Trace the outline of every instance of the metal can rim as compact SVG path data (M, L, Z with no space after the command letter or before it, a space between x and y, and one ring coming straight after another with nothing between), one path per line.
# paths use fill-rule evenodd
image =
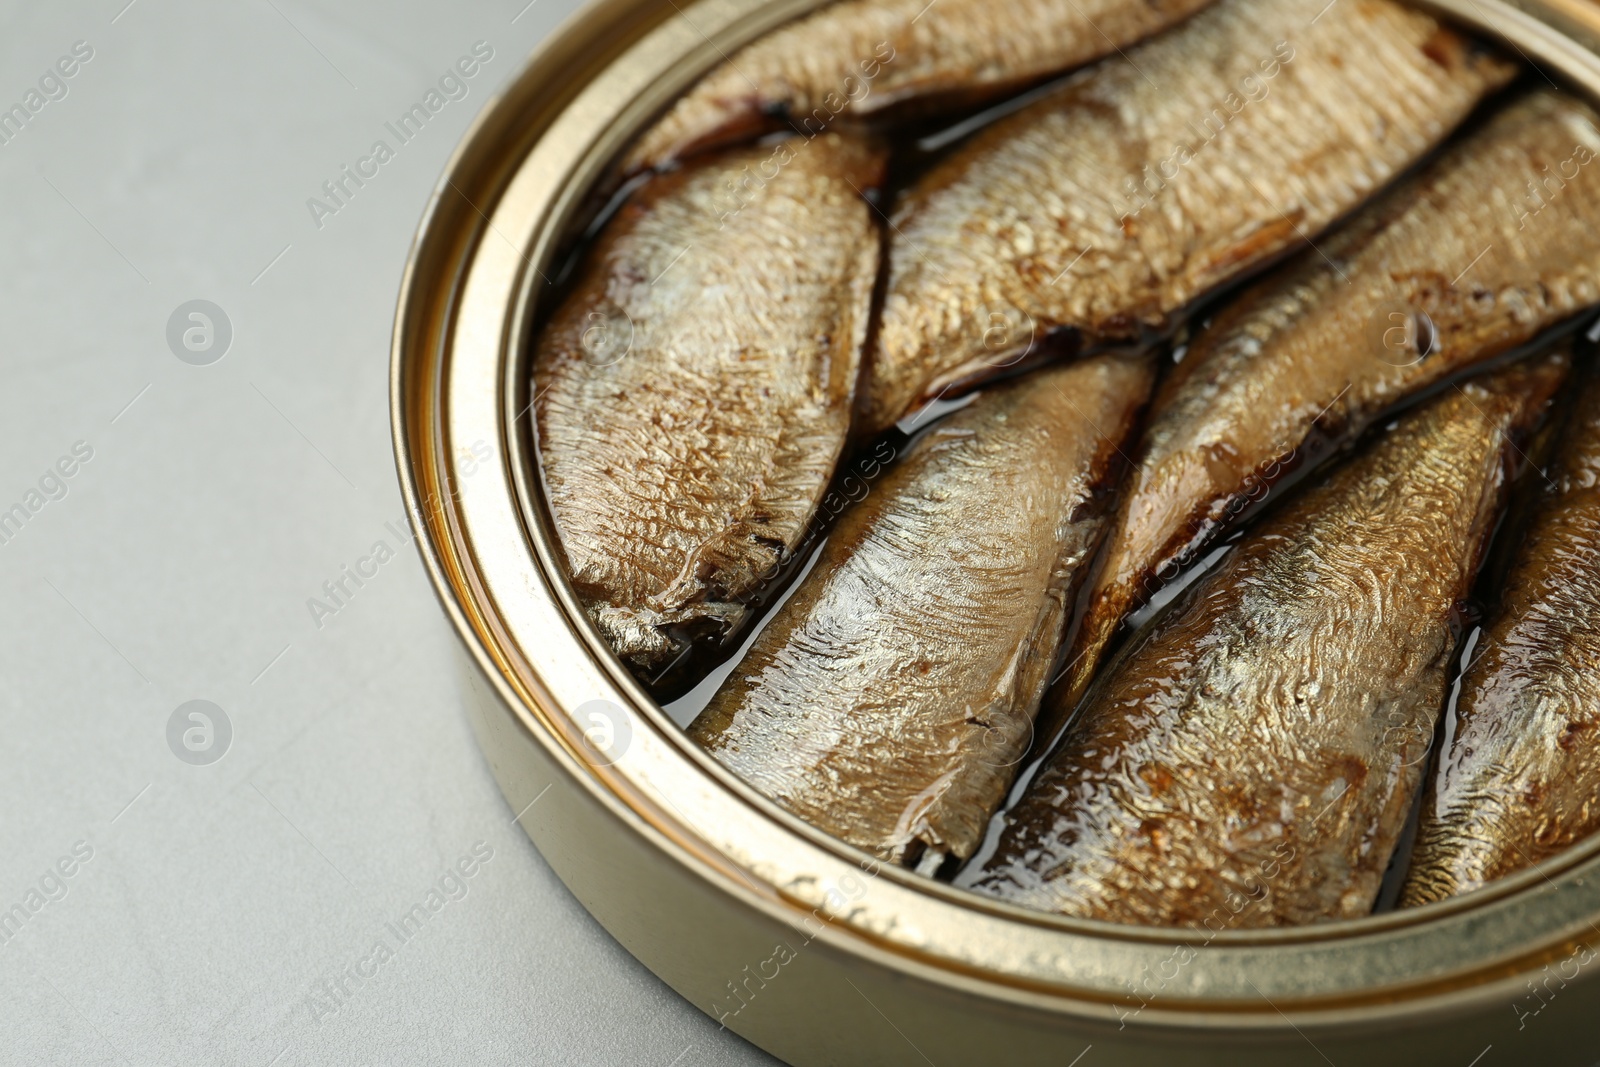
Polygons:
M1035 914L887 868L787 814L697 750L611 656L580 610L562 569L553 530L531 477L524 383L534 295L556 245L611 158L675 95L726 53L819 0L703 0L683 10L660 0L597 0L579 12L530 57L520 74L481 114L450 161L419 226L402 282L392 347L391 410L398 474L427 571L467 653L514 723L573 787L583 790L648 847L666 854L736 904L786 924L820 923L816 936L834 950L958 993L1106 1023L1127 1003L1128 977L1162 966L1193 931L1130 928ZM1600 839L1475 894L1421 909L1296 930L1220 932L1138 1013L1141 1026L1240 1032L1461 1016L1519 995L1526 974L1600 938ZM1515 49L1600 100L1600 8L1576 0L1434 0L1427 5ZM589 699L609 700L621 710L633 745L614 762L586 745L572 711ZM493 441L498 462L465 477L452 459L455 450ZM866 872L867 892L841 908L840 879Z

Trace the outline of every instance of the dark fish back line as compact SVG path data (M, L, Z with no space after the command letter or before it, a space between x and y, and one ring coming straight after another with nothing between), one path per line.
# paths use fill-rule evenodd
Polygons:
M1299 490L1316 481L1316 476L1386 432L1391 422L1450 388L1547 351L1580 329L1600 330L1600 322L1591 309L1548 330L1530 342L1482 364L1472 366L1393 406L1377 419L1367 433L1339 448L1322 435L1302 449L1281 478L1267 485L1265 493L1235 516L1226 541L1214 545L1163 582L1163 588L1185 588L1220 563L1236 544L1280 508L1291 503ZM1486 550L1486 560L1470 598L1459 606L1461 649L1470 641L1504 574L1504 557L1512 550L1565 415L1564 406L1572 402L1565 396L1529 447L1523 449L1515 471L1511 500L1499 519ZM1065 740L1090 694L1086 694L1065 720L1049 721L1043 709L1036 724L1033 745L1023 758L1022 767L1002 807L991 818L985 840L967 862L938 871L941 879L957 880L964 871L978 871L997 845L1007 813L1018 804L1036 775ZM1181 594L1135 625L1124 624L1115 646L1096 674L1111 673L1128 651L1128 638L1182 605ZM1090 591L1085 583L1054 671L1058 679L1064 670L1074 635L1081 625ZM1457 655L1450 701L1429 756L1430 776L1447 718L1452 721L1465 661ZM1411 841L1407 837L1385 877L1384 886L1394 883L1394 895L1405 875ZM1577 345L1575 363L1581 366L1600 358L1600 345L1585 340ZM1107 548L1103 542L1095 564ZM1379 895L1392 908L1393 899Z
M547 279L548 289L537 306L541 309L553 307L566 297L578 266L593 243L605 227L637 190L647 182L649 175L638 175L623 182L609 192L603 187L592 192L569 225L567 235L559 244L553 260L554 267Z
M1431 781L1455 728L1465 673L1483 636L1483 620L1503 578L1528 506L1537 494L1532 491L1541 480L1544 464L1528 458L1539 453L1548 459L1548 446L1564 421L1564 400L1558 400L1548 419L1535 438L1541 443L1527 447L1517 464L1507 506L1501 514L1485 551L1485 559L1470 597L1459 606L1457 627L1461 635L1455 650L1447 699L1436 723L1424 767L1423 786L1416 791L1408 817L1379 888L1373 915L1397 910L1410 867L1427 793L1426 783Z
M1380 914L1397 909L1400 894L1407 876L1427 790L1424 786L1416 791L1405 823L1388 866L1380 883L1372 914ZM1482 614L1474 612L1474 622L1464 633L1452 662L1455 664L1445 707L1435 723L1433 735L1424 765L1423 782L1431 780L1449 728L1447 724L1455 716L1462 685L1461 675L1470 659L1472 649L1482 629L1476 620Z
M1578 411L1581 390L1574 388L1557 397L1546 423L1523 450L1515 484L1485 559L1473 597L1473 607L1483 615L1498 608L1501 591L1510 575L1520 542L1532 524L1545 489L1552 464L1557 461L1561 443ZM1582 332L1573 342L1573 382L1583 382L1600 368L1600 317L1586 313L1553 332L1552 342L1572 329Z
M1420 789L1405 833L1385 876L1374 914L1399 909L1401 895L1411 870L1420 822L1428 792L1426 784L1434 779L1442 756L1448 749L1457 728L1466 671L1480 651L1484 633L1482 621L1485 614L1480 609L1471 628L1462 639L1455 659L1449 694L1444 711L1439 717L1424 774L1424 787ZM1525 482L1515 488L1514 495L1522 499ZM1480 575L1480 588L1487 583L1489 575ZM1495 550L1504 541L1490 546L1491 555ZM1503 529L1497 536L1504 537Z

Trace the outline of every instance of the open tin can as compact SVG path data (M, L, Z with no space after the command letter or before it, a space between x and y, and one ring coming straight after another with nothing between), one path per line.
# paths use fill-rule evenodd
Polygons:
M698 749L617 660L582 611L564 572L532 455L528 362L538 300L558 254L585 217L614 157L678 94L738 46L816 5L816 0L594 0L547 41L467 134L430 202L404 278L393 343L392 420L400 479L427 568L460 638L476 734L519 822L573 893L625 947L696 1006L771 1053L797 1065L864 1064L1412 1064L1592 1063L1600 1057L1600 1034L1586 1016L1600 1004L1600 838L1480 891L1436 905L1311 927L1201 934L1057 918L992 901L879 862L788 815ZM1581 0L1443 0L1430 6L1600 100L1600 6Z

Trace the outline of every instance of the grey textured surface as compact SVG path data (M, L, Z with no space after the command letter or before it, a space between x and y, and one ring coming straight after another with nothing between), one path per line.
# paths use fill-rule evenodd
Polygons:
M0 108L18 102L80 40L94 52L0 149L0 362L0 513L19 503L27 522L0 530L0 914L0 1002L0 1064L231 1064L582 1063L667 1067L774 1062L696 1012L620 949L569 896L516 827L479 754L460 708L450 636L414 553L392 530L405 528L387 437L386 382L390 322L403 259L428 192L470 118L574 3L570 0L379 3L375 0L101 0L6 7L0 42ZM408 144L384 130L480 40L494 55ZM168 343L168 318L191 299L214 302L232 325L230 348L177 358ZM190 700L212 701L233 729L225 755L180 759L168 745L202 723L172 713ZM336 213L315 219L306 201L382 138L396 151ZM389 927L476 848L471 878L444 879L444 904L404 940ZM357 563L375 574L330 615L307 605ZM80 441L93 457L45 476Z

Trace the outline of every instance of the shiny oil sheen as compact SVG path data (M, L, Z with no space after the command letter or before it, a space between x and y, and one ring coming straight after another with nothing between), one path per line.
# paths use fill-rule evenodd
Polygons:
M1061 90L982 131L914 184L895 207L887 298L866 400L866 428L884 430L934 397L1065 347L1082 347L1165 327L1173 314L1199 297L1319 233L1432 148L1490 91L1508 80L1514 69L1425 14L1382 0L1221 0L1168 33L1069 81Z
M1465 892L1554 856L1600 829L1600 553L1600 377L1592 375L1576 403L1539 501L1522 534L1496 613L1481 634L1457 704L1458 718L1425 801L1401 903L1410 907Z
M1064 742L1011 813L995 854L969 883L979 891L1042 910L1118 922L1219 929L1301 924L1368 915L1423 775L1459 634L1457 611L1470 590L1523 440L1565 378L1570 360L1559 354L1454 389L1406 418L1360 456L1286 505L1144 632L1096 684Z
M1600 116L1579 98L1541 88L1505 106L1416 177L1390 192L1280 275L1261 282L1225 309L1197 340L1158 391L1137 463L1108 538L1106 557L1072 656L1073 670L1051 696L1051 718L1064 718L1083 693L1125 616L1191 562L1284 472L1315 463L1314 450L1346 444L1403 399L1465 368L1519 346L1600 298Z
M893 863L972 854L1032 738L1032 722L1053 667L1086 565L1099 543L1109 499L1123 466L1119 456L1154 381L1153 359L1107 356L1042 373L986 392L918 438L897 466L840 519L806 581L767 624L756 643L688 732L723 764L807 822Z

